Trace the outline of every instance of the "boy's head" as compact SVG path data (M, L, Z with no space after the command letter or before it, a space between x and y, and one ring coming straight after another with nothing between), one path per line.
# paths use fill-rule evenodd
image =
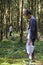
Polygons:
M30 19L32 14L30 10L26 9L24 12L25 17L28 19Z

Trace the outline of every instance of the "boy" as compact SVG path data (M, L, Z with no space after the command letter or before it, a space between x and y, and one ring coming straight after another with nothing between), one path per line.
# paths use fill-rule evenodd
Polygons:
M26 40L27 38L26 46L26 50L29 57L31 63L32 58L32 54L34 50L34 46L33 46L31 41L30 43L30 29L27 30L27 35Z
M30 10L25 10L24 14L26 18L29 22L30 35L30 44L31 42L34 47L34 43L37 37L37 24L36 19L32 14ZM32 54L32 58L34 61L34 51ZM29 20L30 18L30 22Z

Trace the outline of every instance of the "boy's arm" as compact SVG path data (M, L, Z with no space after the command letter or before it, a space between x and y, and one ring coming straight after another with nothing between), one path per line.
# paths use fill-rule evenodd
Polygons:
M32 40L35 32L35 24L34 20L31 20L30 23L30 40Z

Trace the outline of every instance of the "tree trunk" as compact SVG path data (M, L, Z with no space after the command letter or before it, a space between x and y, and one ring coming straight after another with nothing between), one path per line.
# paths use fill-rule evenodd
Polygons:
M1 39L0 40L4 39L3 38L3 0L1 0Z
M21 0L21 27L20 36L20 40L22 43L23 39L23 0Z
M17 31L16 29L17 33L19 30L19 0L18 1L18 2L17 6L18 4L17 8L18 6L17 10L18 8L17 13L17 29L16 27Z

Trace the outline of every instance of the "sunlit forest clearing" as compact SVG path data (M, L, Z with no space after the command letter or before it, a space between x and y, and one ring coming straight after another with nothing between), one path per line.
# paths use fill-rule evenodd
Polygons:
M25 9L29 9L33 12L32 13L35 17L37 21L38 34L39 40L36 40L35 43L35 62L31 65L35 64L33 65L43 65L43 0L0 0L0 65L29 65L29 59L26 52L26 31L28 24L29 26L29 21L28 23L24 16L24 11ZM13 30L11 36L10 35L9 29L10 25L12 26Z
M23 42L20 42L19 37L14 37L16 38L12 37L9 39L5 39L0 42L0 65L22 65L26 64L27 61L29 61L29 59L26 53L25 44L26 46L26 40L25 38ZM35 44L35 63L37 63L37 65L41 65L42 64L43 65L43 41L36 41Z

